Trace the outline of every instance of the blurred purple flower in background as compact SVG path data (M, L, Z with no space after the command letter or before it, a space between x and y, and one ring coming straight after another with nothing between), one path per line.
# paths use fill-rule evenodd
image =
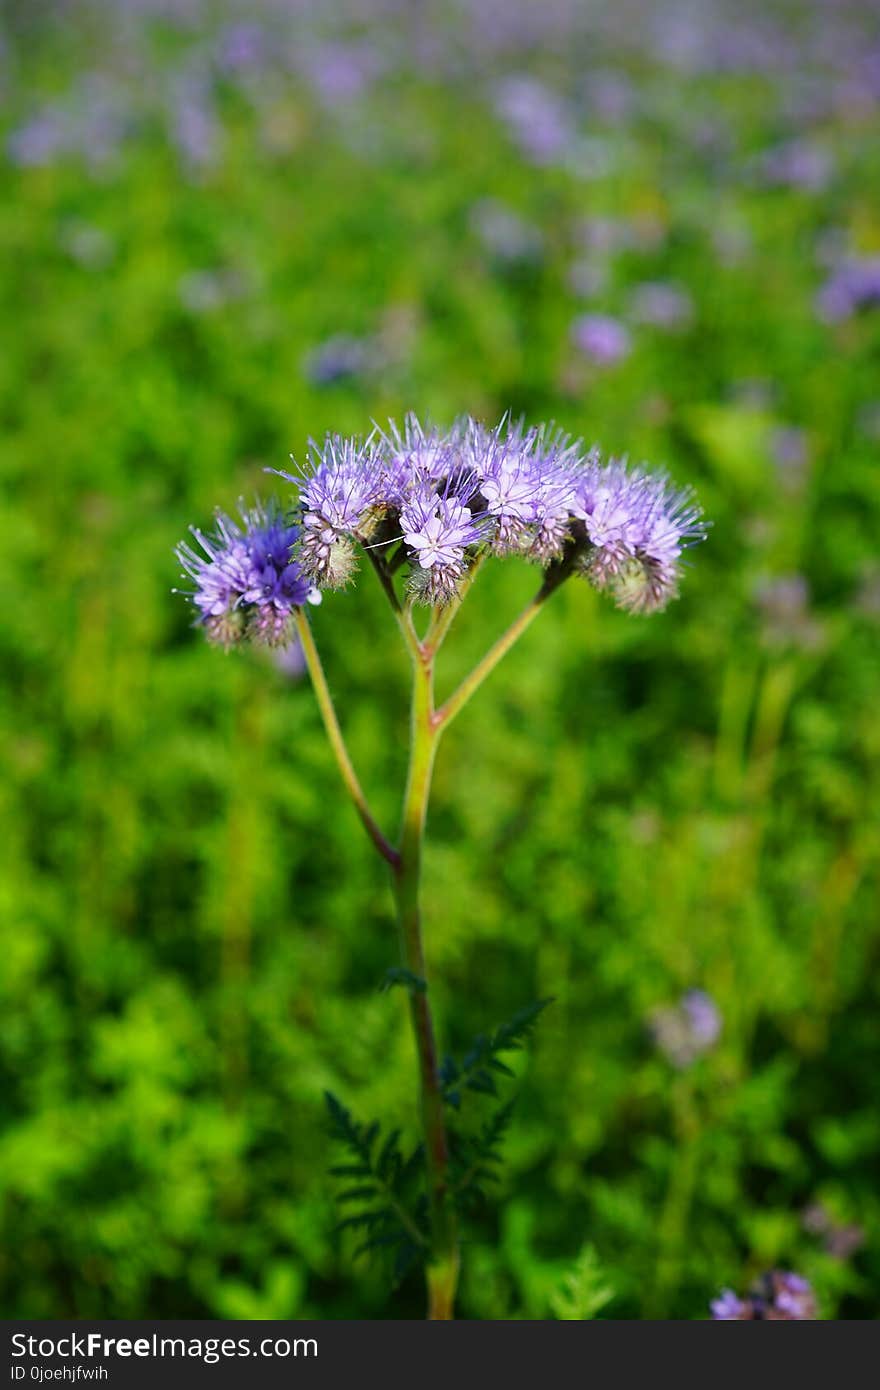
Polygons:
M675 1067L683 1069L691 1065L714 1046L721 1034L722 1018L716 1003L707 992L693 988L685 993L677 1005L655 1010L649 1021L649 1030L656 1046Z
M506 204L497 199L483 198L471 207L470 224L472 229L490 255L503 264L513 265L537 262L541 257L543 249L543 240L540 230L533 224L527 221Z
M220 155L221 130L209 79L205 74L190 73L186 73L174 85L172 96L172 137L184 163L192 171L209 167L216 163Z
M66 218L60 226L58 236L59 245L72 261L88 270L96 271L104 268L110 264L115 252L115 243L108 233L100 227L81 218Z
M538 79L524 74L516 74L503 79L496 88L494 102L496 111L507 127L511 137L526 157L538 166L562 163L574 144L576 132L566 105L554 92Z
M278 671L292 682L296 682L304 677L307 667L304 653L298 638L294 638L288 645L275 649L272 653L272 661Z
M377 365L377 345L374 339L340 333L332 336L310 350L303 360L303 372L307 380L313 385L322 387L361 377L373 366Z
M9 135L7 142L7 152L11 162L21 167L38 167L49 163L69 148L65 118L59 107L46 107L31 117Z
M101 73L91 72L82 76L63 100L46 105L11 133L7 141L7 153L12 163L22 167L41 167L64 157L79 157L96 169L113 161L133 126L130 98L116 83Z
M686 328L693 320L695 309L692 297L683 287L664 281L649 281L635 286L629 297L629 316L634 322L670 330Z
M237 271L227 268L194 270L185 274L178 283L178 296L183 307L196 316L210 313L242 298L245 292L245 282Z
M590 299L600 294L607 288L609 281L609 270L604 262L588 256L583 256L574 261L568 271L568 284L574 293L584 299Z
M589 74L587 80L587 102L589 110L601 120L614 125L621 125L634 113L637 101L637 90L632 81L622 73L609 69L595 68Z
M772 428L770 436L770 454L781 486L789 493L796 493L800 491L807 479L809 468L809 438L806 431L799 427L788 425L782 425Z
M328 41L319 43L309 42L304 46L299 66L304 80L308 82L320 102L331 109L356 102L366 94L381 74L386 64L382 54L368 40L354 41Z
M818 1312L814 1293L808 1281L796 1273L783 1271L772 1271L762 1276L744 1298L739 1298L729 1289L724 1290L711 1304L712 1320L817 1320Z
M817 309L821 318L832 324L851 317L861 309L880 305L880 256L867 258L854 258L843 262L832 272L817 296Z
M263 67L270 55L271 41L269 34L260 24L250 21L240 21L224 26L217 37L215 50L216 62L221 71L231 76Z
M576 348L596 365L612 366L626 359L632 351L632 339L628 328L620 320L609 315L592 313L578 316L571 325L571 338Z
M593 215L579 220L575 227L575 234L580 245L589 252L608 255L627 250L644 252L656 249L661 245L665 235L665 226L654 217L629 218Z
M860 1226L850 1223L841 1223L836 1220L822 1202L817 1201L810 1204L802 1213L802 1223L805 1230L821 1239L824 1251L834 1258L843 1261L847 1260L865 1244L866 1237L865 1232Z
M758 161L757 172L761 180L768 185L798 189L809 192L821 192L829 185L834 172L834 162L829 152L815 143L805 139L796 139L776 146L766 152Z
M799 573L760 579L755 588L755 600L762 619L762 639L766 646L774 648L799 648L803 650L815 650L822 646L824 634L822 626L811 614L809 606L809 589L805 577Z

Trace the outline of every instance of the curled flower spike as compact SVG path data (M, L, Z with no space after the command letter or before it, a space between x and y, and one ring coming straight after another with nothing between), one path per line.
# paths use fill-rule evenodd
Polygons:
M214 533L207 536L196 528L191 529L200 550L183 541L174 552L196 588L185 592L197 611L197 624L203 627L209 640L226 648L247 641L278 648L290 642L293 634L293 611L307 602L320 603L320 595L291 556L292 548L299 535L298 528L285 522L275 504L257 505L250 509L240 506L241 526L219 511Z

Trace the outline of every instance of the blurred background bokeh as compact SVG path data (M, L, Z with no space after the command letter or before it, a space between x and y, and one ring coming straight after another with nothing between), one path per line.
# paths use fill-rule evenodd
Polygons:
M880 1298L878 887L880 608L880 20L874 1L648 0L5 0L0 44L2 264L0 622L0 1312L7 1317L421 1317L419 1278L392 1293L335 1230L322 1092L328 1086L361 1114L411 1126L415 1078L401 992L377 988L396 951L387 882L342 794L307 683L267 657L211 652L192 630L171 550L190 524L277 488L266 473L327 428L348 432L411 409L446 425L457 412L545 419L695 486L714 527L692 559L680 602L648 621L619 614L581 583L565 588L450 733L440 757L427 857L428 945L446 1044L457 1047L539 995L554 995L522 1073L499 1200L469 1227L460 1312L474 1318L554 1317L567 1274L593 1261L615 1294L602 1316L703 1318L716 1291L780 1264L812 1279L825 1317L875 1318ZM382 821L394 822L403 758L407 663L371 575L312 615L346 730ZM534 572L516 561L487 568L460 618L441 679L450 684L534 587Z

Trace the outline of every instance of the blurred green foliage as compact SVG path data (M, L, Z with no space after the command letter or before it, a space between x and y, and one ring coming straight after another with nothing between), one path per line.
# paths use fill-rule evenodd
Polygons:
M869 249L879 247L877 122L826 132L843 170L828 198L721 177L681 146L651 111L627 131L624 157L590 181L526 163L472 93L403 74L370 95L365 149L293 86L274 113L288 139L270 150L255 141L253 113L227 93L221 160L189 178L159 130L146 129L115 166L95 174L76 159L1 171L2 421L0 776L0 1309L6 1316L421 1317L417 1276L392 1294L336 1234L323 1090L411 1134L416 1086L402 990L379 989L396 952L388 883L341 791L310 692L252 653L223 657L192 633L170 552L189 524L275 485L262 474L326 429L355 432L388 415L521 412L660 465L696 487L714 527L671 610L646 622L623 616L581 584L567 585L448 736L439 761L426 860L427 945L445 1045L456 1050L537 996L554 995L522 1074L502 1191L469 1228L460 1311L469 1318L705 1316L714 1291L779 1263L813 1279L826 1317L874 1317L880 1283L878 801L877 441L857 424L876 397L880 314L829 325L816 318L814 240L825 225L846 226ZM355 759L384 824L395 822L404 760L406 660L371 575L352 592L326 598L314 624ZM579 307L568 282L579 218L651 219L663 232L653 247L615 254L604 308L616 311L639 280L671 280L689 288L697 313L683 333L639 329L630 359L604 372L573 360L568 328ZM481 575L444 654L441 695L532 592L535 573L513 561ZM646 1020L694 986L710 992L724 1019L718 1047L679 1071L652 1046ZM335 333L380 334L393 348L383 369L322 386L307 378L305 354ZM542 256L501 264L473 232L471 209L494 197L542 232ZM811 633L767 637L755 585L797 572L809 583ZM761 107L751 80L718 77L708 96L748 149L761 146ZM58 33L21 57L32 89L50 90L78 54ZM866 1234L852 1259L835 1258L802 1220L814 1203ZM233 272L241 292L197 311L180 291L187 275ZM807 454L795 482L772 464L774 431L801 429ZM722 265L709 244L717 227L736 228L747 250ZM86 228L101 255L72 253L71 234Z

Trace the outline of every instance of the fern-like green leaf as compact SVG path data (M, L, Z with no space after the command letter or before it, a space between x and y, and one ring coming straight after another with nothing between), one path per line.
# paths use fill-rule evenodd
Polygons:
M339 1203L355 1209L338 1222L336 1229L362 1231L364 1235L355 1255L391 1252L395 1279L429 1253L427 1201L424 1191L425 1171L423 1146L419 1145L405 1156L401 1148L401 1131L397 1129L382 1137L379 1122L360 1123L335 1096L327 1092L325 1098L331 1135L346 1149L350 1161L334 1165L330 1171L333 1176L349 1183L338 1195Z

